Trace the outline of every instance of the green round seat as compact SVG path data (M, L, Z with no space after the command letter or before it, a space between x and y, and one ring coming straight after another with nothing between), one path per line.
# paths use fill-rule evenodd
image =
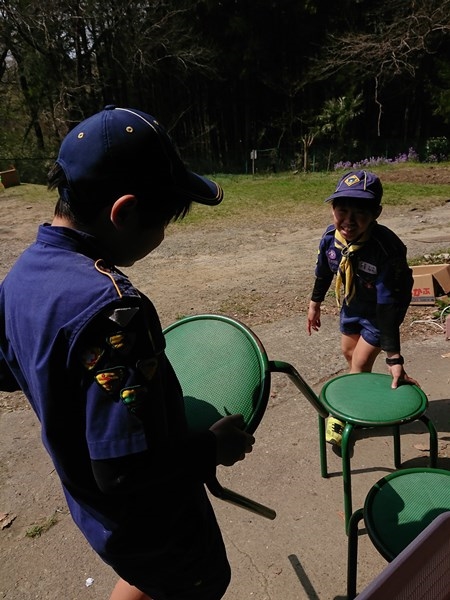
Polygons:
M231 318L220 315L206 314L182 318L163 330L166 344L165 352L178 378L183 394L186 419L188 427L191 431L198 432L205 431L223 417L233 414L243 414L245 431L253 433L259 424L266 408L270 393L270 370L267 355L260 341L254 333L243 324ZM274 510L221 485L215 475L205 483L212 495L233 504L270 519L274 519L276 515Z
M204 431L221 418L230 414L241 413L244 418L246 431L254 433L265 411L270 393L270 372L266 353L256 336L242 324L228 317L217 315L197 315L179 320L165 329L166 353L182 385L185 405L186 418L191 431Z
M430 440L430 466L435 468L437 459L437 433L433 424L425 414L428 404L427 395L417 385L403 384L393 390L391 375L370 372L364 373L345 374L334 378L324 384L320 393L320 401L330 415L342 421L344 425L341 442L345 524L347 531L352 511L352 501L350 455L349 445L354 428L393 427L394 463L396 468L401 467L400 426L415 420L421 420L428 428ZM325 419L319 415L319 439L322 477L328 477L326 449Z
M345 374L331 380L324 385L320 394L323 403L331 414L342 421L349 422L356 426L370 427L380 425L393 425L417 419L427 409L428 401L426 395L420 388L414 385L401 385L396 389L391 389L392 377L386 374L372 373L358 373L356 374Z
M440 514L450 510L450 471L437 469L421 468L415 468L398 471L383 478L372 487L365 501L364 520L370 538L381 555L389 561L394 558L409 544Z

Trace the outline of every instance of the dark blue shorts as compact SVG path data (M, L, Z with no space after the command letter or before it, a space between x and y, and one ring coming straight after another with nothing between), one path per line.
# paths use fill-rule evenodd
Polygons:
M148 587L145 581L140 585L138 578L134 580L133 584L139 589L144 592L154 600L220 600L224 595L230 583L231 575L231 570L224 550L218 557L217 555L202 568L200 573L196 572L189 579L184 575L181 577L175 572L171 580L166 581L163 587Z
M380 332L378 327L377 327L375 318L363 317L358 316L345 305L344 305L340 314L340 330L342 334L349 335L360 335L369 344L375 347L380 347Z
M221 565L215 565L215 569L209 572L204 572L202 579L192 579L187 581L184 577L180 580L176 573L174 575L171 581L166 582L163 589L159 587L147 587L145 581L141 586L138 579L133 581L133 585L152 598L152 600L220 600L224 595L229 585L231 577L231 572L229 564L226 559Z
M205 506L205 510L209 513L209 520L207 538L203 535L201 543L195 535L189 534L190 542L187 546L189 551L180 553L178 548L167 548L167 552L155 557L142 552L130 553L115 562L107 561L121 578L148 595L154 600L221 600L231 580L231 571L221 533L211 506L208 501ZM186 533L180 530L180 541L184 547L183 539Z

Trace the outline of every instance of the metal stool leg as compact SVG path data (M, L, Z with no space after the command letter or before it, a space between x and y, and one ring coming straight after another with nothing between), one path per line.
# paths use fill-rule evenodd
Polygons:
M352 600L356 597L357 575L358 532L358 526L363 517L364 513L363 509L358 509L351 517L349 521L348 536L348 551L347 574L347 599Z
M345 527L347 533L352 510L352 500L351 477L350 454L350 448L349 448L351 436L353 431L353 425L349 423L346 423L343 432L341 445L343 477L344 499L344 505Z
M438 452L438 439L437 432L433 423L426 415L421 415L420 420L427 426L428 432L429 430L430 445L429 466L432 468L436 468L437 464Z
M394 455L394 465L398 470L401 466L401 456L400 433L400 425L393 425L393 433Z
M326 423L325 418L318 414L319 436L319 448L320 454L321 476L327 479L328 475L327 465L326 442Z

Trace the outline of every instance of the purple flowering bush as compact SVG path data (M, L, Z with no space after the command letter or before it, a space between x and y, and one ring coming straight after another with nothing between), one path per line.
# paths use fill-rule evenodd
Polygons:
M342 161L339 162L334 165L334 169L337 170L346 169L344 170L360 169L377 167L381 165L396 164L411 162L419 162L419 155L412 146L407 153L401 153L394 158L380 157L374 157L366 158L358 162Z

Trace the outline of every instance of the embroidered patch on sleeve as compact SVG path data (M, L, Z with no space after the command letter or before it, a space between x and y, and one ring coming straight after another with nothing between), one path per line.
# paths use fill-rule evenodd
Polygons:
M137 368L146 380L150 381L154 376L158 366L158 362L156 358L145 359L140 360L136 363Z
M127 408L130 412L135 413L144 405L147 393L147 389L143 386L133 386L135 387L125 388L120 392L120 396L123 403Z
M121 327L126 327L134 316L136 314L140 311L138 307L126 307L124 308L119 308L112 311L108 318L116 323Z
M135 340L135 336L130 333L120 332L115 334L108 337L106 341L114 350L119 352L122 354L128 354L131 350L133 346Z
M84 350L81 354L81 359L82 363L87 370L90 371L95 368L95 367L104 353L104 349L100 347L91 347Z
M96 382L108 393L114 393L119 391L126 372L125 367L116 367L103 371L98 372L95 376Z

